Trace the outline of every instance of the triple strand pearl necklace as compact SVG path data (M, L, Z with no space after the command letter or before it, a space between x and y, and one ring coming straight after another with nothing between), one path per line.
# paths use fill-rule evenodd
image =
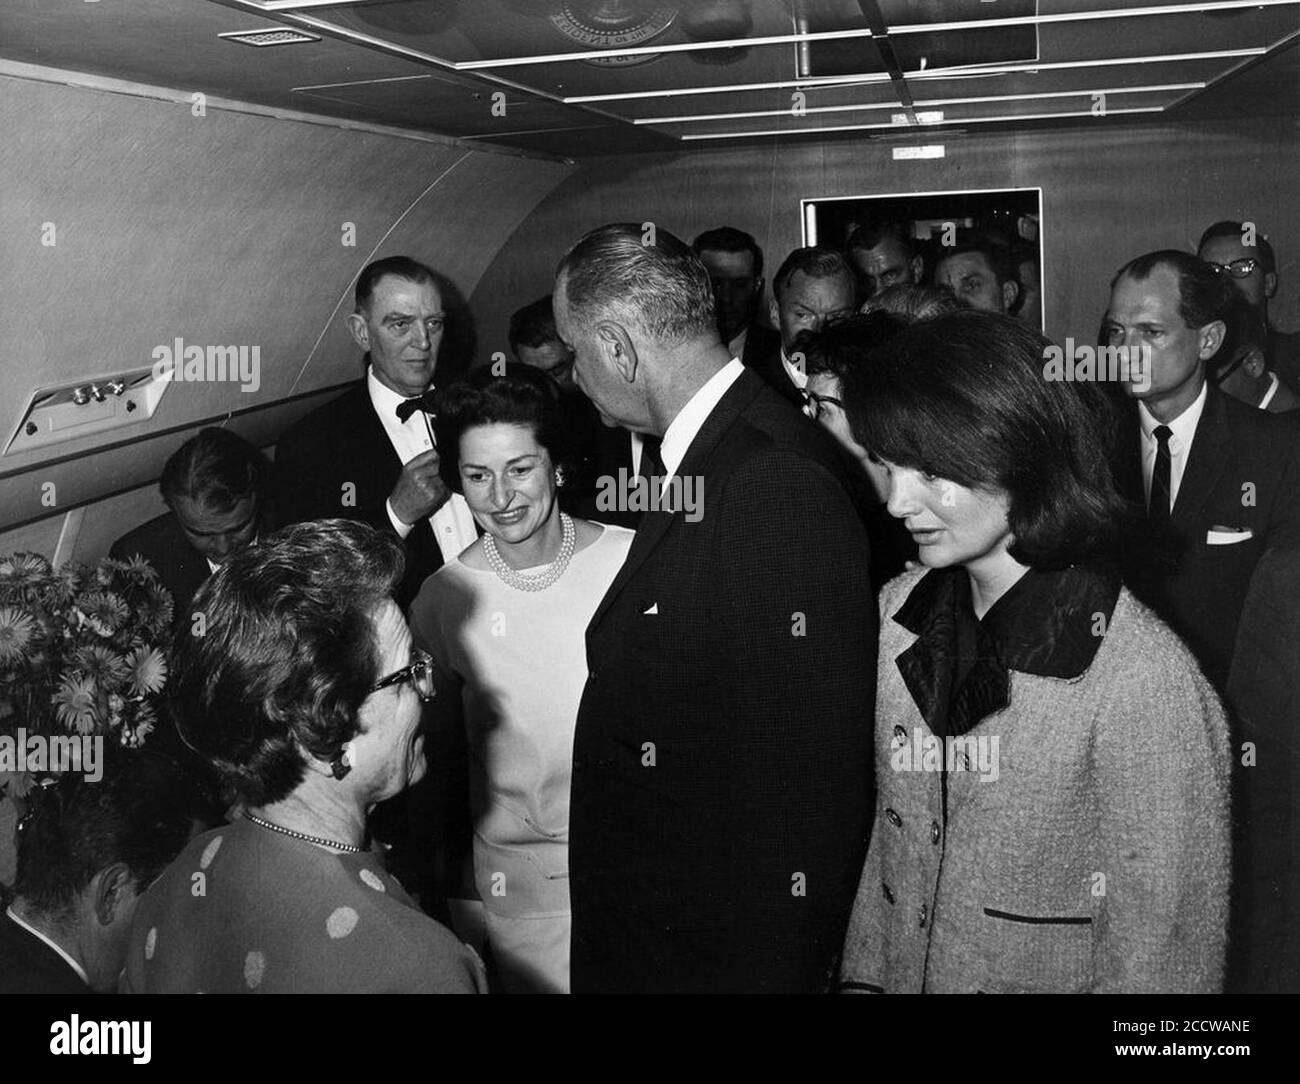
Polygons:
M499 578L514 589L530 592L542 591L556 582L564 572L575 551L576 531L571 517L561 511L560 516L563 535L560 549L555 559L538 573L525 574L509 566L499 553L494 537L490 532L483 535L483 550L489 565Z

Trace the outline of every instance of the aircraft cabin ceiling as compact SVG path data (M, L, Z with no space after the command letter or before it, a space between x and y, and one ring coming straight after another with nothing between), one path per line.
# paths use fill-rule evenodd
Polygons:
M752 141L864 138L916 141L918 136L1040 127L1291 114L1300 77L1300 1L1224 0L1198 5L1162 0L528 0L21 0L6 0L0 13L0 58L216 95L269 107L448 136L472 144L571 158L723 146Z

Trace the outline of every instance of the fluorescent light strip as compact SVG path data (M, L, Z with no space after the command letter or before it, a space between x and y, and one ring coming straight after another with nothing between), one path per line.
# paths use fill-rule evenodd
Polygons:
M1202 89L1208 85L1204 82L1193 82L1119 88L1102 88L1026 94L993 95L923 100L913 101L914 108L1006 101L1084 97L1096 94L1130 94ZM631 120L634 125L685 123L793 115L790 107L781 109L758 111L643 118ZM798 115L844 112L858 112L899 109L902 103L891 103L853 104L803 108Z
M1219 2L1094 10L1016 17L984 19L941 23L889 26L889 36L899 36L920 33L943 32L1020 25L1040 25L1056 23L1181 14L1200 14L1208 12L1273 7L1300 6L1300 0L1219 0Z
M1057 13L1045 15L982 19L944 23L921 23L889 27L889 36L896 36L989 28L1196 13L1211 11L1283 6L1300 6L1300 0L1220 0L1207 4L1183 4ZM845 40L872 36L870 29L780 35L709 42L691 42L658 46L652 45L603 50L591 50L533 56L499 58L455 63L456 70L473 70L500 67L515 67L596 59L801 43L820 40Z
M940 124L907 125L877 124L830 126L817 128L790 128L706 134L688 134L678 137L683 141L692 141L745 138L780 135L819 135L836 132L874 130L917 131L981 123L1009 122L1098 116L1090 110L1063 112L1014 115L980 118L951 118ZM1104 116L1144 113L1163 112L1163 106L1106 110Z
M1256 8L1300 6L1300 0L1216 0L1205 4L1182 4L1054 13L1053 14L889 26L889 35L893 36L1027 25L1033 25L1166 15L1188 14ZM652 45L603 50L590 50L522 57L495 58L475 61L450 62L454 69L470 71L501 67L516 67L597 59L789 44L821 40L845 40L872 36L869 29L780 35L709 42L691 42L656 46ZM362 0L253 0L262 10L273 13L358 3Z
M1013 65L1000 65L988 68L967 66L949 68L908 71L903 74L906 79L940 79L972 74L991 76L1027 71L1053 70L1137 64L1223 59L1260 56L1268 52L1270 47L1253 47L1245 49L1222 50L1193 53L1060 62L1029 62ZM889 81L889 75L875 73L862 77L826 77L811 79L682 88L598 95L565 96L559 99L565 104L576 104L762 90L817 86L851 86Z
M591 50L523 57L512 57L454 63L457 70L471 70L501 67L512 67L586 60L726 49L754 46L780 45L822 40L844 40L872 37L872 31L863 29L780 35L744 39L652 45L603 50Z

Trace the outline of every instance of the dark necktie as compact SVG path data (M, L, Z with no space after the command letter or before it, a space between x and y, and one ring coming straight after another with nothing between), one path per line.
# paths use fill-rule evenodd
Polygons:
M648 479L656 477L662 479L665 473L665 468L661 458L661 437L645 434L642 438L642 451L637 476Z
M430 415L435 415L435 395L431 389L422 395L406 399L397 405L396 412L399 421L405 423L414 412L420 410Z
M1160 425L1155 428L1153 435L1158 443L1152 476L1148 512L1150 521L1157 524L1164 524L1169 521L1171 512L1171 462L1169 442L1172 432L1168 426Z

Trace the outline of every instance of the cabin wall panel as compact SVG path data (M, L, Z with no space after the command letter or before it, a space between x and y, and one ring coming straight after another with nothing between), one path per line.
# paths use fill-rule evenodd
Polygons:
M6 133L6 154L0 158L0 295L6 300L0 335L0 439L6 443L34 389L154 363L156 346L191 345L257 347L261 365L257 390L242 390L241 383L173 382L153 418L136 426L61 443L29 454L0 457L0 530L44 517L156 479L166 457L196 426L236 416L267 443L312 402L281 403L357 377L360 355L344 328L355 276L370 259L402 252L424 260L445 277L450 311L469 320L463 300L519 221L573 168L565 163L505 156L467 147L223 109L209 102L205 116L195 116L190 104L0 75L0 129ZM39 503L40 483L55 481L61 500L56 510ZM462 325L449 334L465 349L474 342L473 329ZM45 223L54 223L55 245L41 244ZM343 244L345 223L355 225L355 246ZM0 532L0 552L13 547Z
M520 226L481 279L473 300L480 328L503 332L512 309L550 291L555 263L586 230L608 221L653 221L687 240L706 228L728 223L753 233L765 250L768 281L786 253L801 244L800 199L1009 187L1042 187L1047 332L1053 338L1093 342L1107 298L1110 277L1127 259L1158 247L1191 248L1206 225L1223 218L1255 220L1277 247L1282 284L1272 307L1274 322L1287 329L1300 325L1300 211L1292 184L1297 148L1296 123L1280 119L1217 125L1087 128L947 139L945 159L894 163L889 145L864 140L695 150L675 156L646 155L591 161L551 193Z

